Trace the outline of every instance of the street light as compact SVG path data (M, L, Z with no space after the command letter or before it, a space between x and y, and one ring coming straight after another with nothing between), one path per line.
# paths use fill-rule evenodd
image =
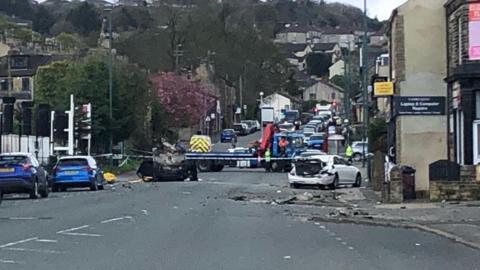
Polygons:
M112 35L112 15L113 5L105 9L108 13L108 40L109 38L108 50L109 60L108 58L109 80L108 88L109 96L109 135L110 139L109 146L110 158L109 160L111 169L113 166L113 130L112 132L113 124L113 103L112 99L113 85L113 75L112 66L113 64L112 45L113 40Z
M368 97L367 87L368 83L368 50L367 17L367 0L364 0L363 28L362 53L362 65L363 79L362 83L363 97L363 120L364 124L363 133L363 139L365 143L367 141L369 120ZM362 151L363 155L362 163L362 167L365 167L366 161L366 146L364 142Z

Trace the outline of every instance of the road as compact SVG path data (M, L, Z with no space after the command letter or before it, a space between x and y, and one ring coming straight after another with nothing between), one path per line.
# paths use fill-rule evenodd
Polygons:
M349 224L315 223L292 213L303 210L295 206L233 201L228 195L242 189L254 190L280 189L286 186L286 176L282 174L270 174L260 171L230 169L225 172L200 174L201 182L134 183L126 182L107 187L105 191L92 192L81 190L51 194L48 199L32 200L15 197L6 198L0 207L0 269L34 269L38 270L65 269L176 269L180 270L251 269L273 270L286 269L464 269L480 269L480 252L438 236L418 231L394 228L374 227ZM240 138L240 144L250 140L251 136Z

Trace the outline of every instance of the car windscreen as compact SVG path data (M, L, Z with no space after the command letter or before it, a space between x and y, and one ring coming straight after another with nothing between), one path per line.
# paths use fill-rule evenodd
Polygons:
M234 130L242 130L244 128L243 125L237 124L233 126Z
M310 137L311 142L313 140L323 140L323 136L314 136L316 135Z
M57 166L89 166L88 161L85 159L79 158L77 159L62 159L58 162Z
M15 156L11 155L13 156L0 156L0 165L4 165L7 164L12 165L29 163L29 161L28 157L19 155L20 156Z
M229 135L234 133L234 130L228 129L230 130L224 130L223 133Z

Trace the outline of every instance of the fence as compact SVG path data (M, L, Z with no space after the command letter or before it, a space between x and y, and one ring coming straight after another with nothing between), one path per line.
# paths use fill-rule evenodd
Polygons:
M21 136L13 134L8 135L2 135L1 145L0 149L2 153L11 152L26 152L34 154L40 162L45 164L49 162L48 161L50 154L50 137L46 137L26 136L28 135Z

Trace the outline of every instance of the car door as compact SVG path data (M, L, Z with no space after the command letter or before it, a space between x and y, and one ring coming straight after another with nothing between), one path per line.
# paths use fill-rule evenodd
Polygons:
M333 161L334 159L334 166L336 171L337 171L339 178L339 184L344 184L348 183L348 172L346 166L346 165L343 160L339 157L338 156L334 156Z

